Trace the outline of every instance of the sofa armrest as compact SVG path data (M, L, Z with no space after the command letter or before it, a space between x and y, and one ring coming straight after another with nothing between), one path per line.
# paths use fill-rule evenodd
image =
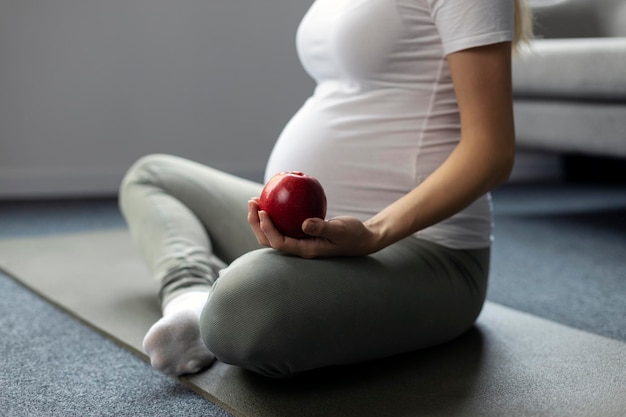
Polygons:
M577 38L626 36L626 3L622 0L528 0L534 15L534 29L538 38Z

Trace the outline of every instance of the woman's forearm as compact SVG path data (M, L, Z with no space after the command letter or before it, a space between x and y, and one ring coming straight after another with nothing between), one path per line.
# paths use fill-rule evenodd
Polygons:
M514 147L509 145L497 150L490 147L481 150L473 140L473 146L468 146L462 141L443 165L413 190L365 222L375 237L375 251L427 227L437 223L455 214L507 179L513 164Z

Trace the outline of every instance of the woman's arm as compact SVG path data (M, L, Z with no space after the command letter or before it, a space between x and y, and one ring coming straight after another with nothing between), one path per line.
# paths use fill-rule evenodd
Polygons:
M465 50L448 55L448 59L461 117L461 136L459 144L443 164L416 188L363 223L351 217L339 217L324 221L317 219L308 219L303 225L304 231L317 238L298 240L282 236L273 226L267 214L259 211L256 200L250 201L248 219L260 244L304 257L352 255L362 255L375 252L426 227L430 226L455 214L508 178L513 164L515 148L512 103L511 70L511 43L500 43Z
M379 246L384 246L440 221L460 211L479 197L507 179L513 164L515 148L512 105L510 44L505 43L465 50L449 55L448 59L461 117L461 138L458 145L445 162L414 190L366 222L367 226L374 231L380 241Z

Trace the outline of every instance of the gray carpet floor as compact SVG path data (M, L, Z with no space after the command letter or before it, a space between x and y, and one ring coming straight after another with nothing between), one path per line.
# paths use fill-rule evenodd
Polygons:
M156 371L148 364L65 314L5 276L0 275L0 292L4 299L0 308L0 327L2 334L0 341L0 416L208 416L225 417L229 414L172 379Z
M545 184L541 185L522 185L503 187L493 194L496 225L492 259L492 269L488 299L495 302L567 325L611 338L626 341L626 185L576 184Z
M626 342L626 210L626 186L590 184L541 184L505 186L495 192L496 230L491 282L488 297L492 301L584 330ZM171 379L155 371L146 363L52 306L4 275L0 274L0 335L0 416L228 416L225 411ZM0 202L0 237L31 236L120 227L124 225L114 199L96 199L37 202Z

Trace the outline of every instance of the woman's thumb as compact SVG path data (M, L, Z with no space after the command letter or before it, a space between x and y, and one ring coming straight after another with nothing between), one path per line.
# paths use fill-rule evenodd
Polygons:
M314 236L320 236L323 234L324 226L324 220L312 218L313 219L308 219L304 222L303 227L303 231L308 234Z

